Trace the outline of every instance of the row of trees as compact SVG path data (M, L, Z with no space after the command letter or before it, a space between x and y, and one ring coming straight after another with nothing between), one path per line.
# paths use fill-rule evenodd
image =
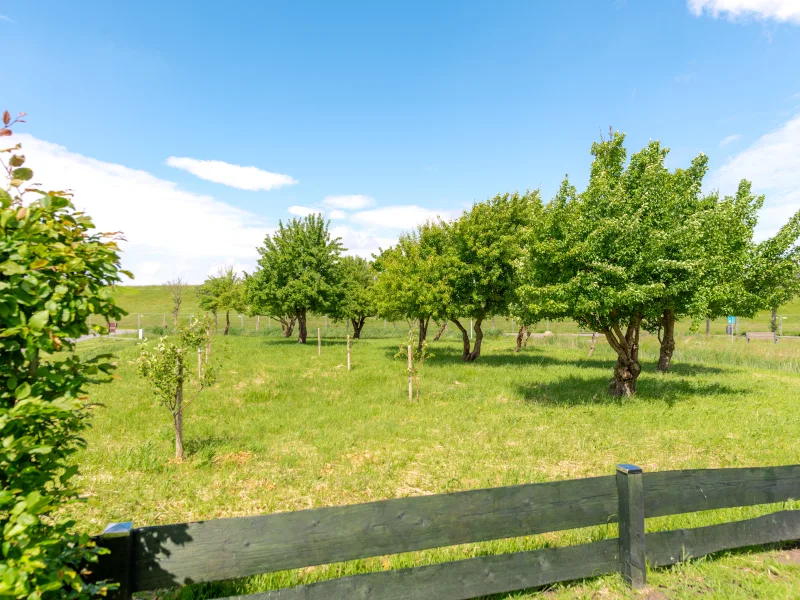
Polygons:
M291 220L265 239L256 271L240 279L231 269L209 279L201 289L201 306L215 313L224 309L271 315L280 321L288 338L297 324L299 343L307 341L306 316L311 312L351 321L356 338L368 316L415 322L421 349L432 320L439 328L437 339L449 321L461 332L464 362L480 358L485 319L505 315L528 327L544 319L568 319L604 336L618 357L609 389L614 396L634 394L640 371L639 340L642 329L656 334L661 344L658 370L667 372L675 348L675 321L688 318L696 329L699 321L729 315L751 316L763 308L775 310L797 294L800 280L797 240L800 235L800 214L796 215L771 239L756 244L753 233L764 198L753 194L750 183L743 180L734 196L702 192L709 159L701 153L688 167L671 170L665 166L668 150L654 141L628 159L623 134L610 131L608 138L593 144L589 184L580 194L566 177L554 199L544 203L538 191L500 195L475 205L452 223L436 220L421 225L375 256L373 262L345 256L339 239L332 239L321 214ZM463 319L473 320L475 335L473 340Z

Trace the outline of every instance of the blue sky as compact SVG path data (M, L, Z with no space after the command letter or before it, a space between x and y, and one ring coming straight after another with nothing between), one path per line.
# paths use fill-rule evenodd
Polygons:
M656 138L672 149L670 166L683 166L701 151L711 156L708 187L731 191L740 177L751 177L768 198L759 231L766 236L800 207L800 0L723 0L512 2L146 2L0 2L0 51L6 59L2 108L29 113L28 124L18 130L31 166L45 187L69 187L102 228L126 232L125 262L141 283L158 283L179 274L197 282L224 263L252 269L256 245L280 218L323 209L351 251L365 255L393 242L399 232L432 215L453 216L473 202L500 192L538 187L549 198L566 172L579 187L587 181L590 146L608 126L627 132L630 151Z

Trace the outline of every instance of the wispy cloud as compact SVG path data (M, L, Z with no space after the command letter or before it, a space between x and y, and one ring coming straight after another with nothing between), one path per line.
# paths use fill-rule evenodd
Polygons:
M796 0L687 0L690 11L697 16L707 13L716 18L724 16L732 20L747 18L754 18L762 20L772 20L786 22L800 23L800 1Z
M169 166L186 171L202 179L210 181L239 189L254 191L261 190L270 190L288 185L296 185L297 181L288 175L266 171L253 166L243 166L215 160L200 160L192 158L170 156L165 162Z
M459 215L461 211L453 210L434 210L414 205L397 205L383 207L354 213L349 219L354 223L389 230L407 230L425 222L440 218L446 220L452 219Z
M137 284L157 284L179 275L195 283L202 282L215 265L227 264L253 266L257 257L256 247L271 230L265 221L257 215L237 208L211 196L186 191L173 182L156 177L147 172L95 159L70 151L62 146L22 134L11 138L22 143L27 165L35 171L34 181L41 183L45 189L72 189L75 206L91 215L100 231L123 231L126 241L121 243L123 266L135 274Z
M723 193L730 194L734 193L741 178L751 180L755 191L766 194L765 206L760 216L758 235L763 238L773 234L800 208L800 114L779 128L762 136L754 143L736 155L711 175L709 183Z
M338 195L334 196L326 196L323 200L322 205L328 208L334 209L357 210L368 208L375 205L375 199L369 196L363 195Z
M15 21L9 17L5 15L0 14L0 21L15 23Z
M741 138L741 134L734 134L726 137L722 140L720 141L719 145L720 147L724 147L734 142L739 140Z
M323 212L321 210L309 207L301 206L290 206L287 210L290 214L301 217L304 217L313 214L318 214Z

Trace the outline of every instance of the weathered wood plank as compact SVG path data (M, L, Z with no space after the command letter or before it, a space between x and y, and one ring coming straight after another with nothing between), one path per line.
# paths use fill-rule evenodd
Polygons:
M297 587L229 598L225 600L408 600L463 600L491 594L507 592L616 572L618 568L617 539L611 539L584 545L553 548L510 554L481 557L408 569L351 576Z
M643 587L646 582L644 503L642 481L642 470L638 466L627 464L617 465L616 479L618 494L618 505L620 572L627 583L635 588Z
M548 532L614 522L617 509L617 496L614 476L469 491L441 495L396 499L351 506L333 507L267 515L135 529L133 588L138 591L169 587L186 583L218 580L381 555Z
M778 542L800 540L800 511L782 511L751 519L697 528L651 533L646 536L647 556L649 564L656 567L670 565L691 558L695 558L719 551Z
M653 517L705 510L780 502L792 499L800 499L800 464L792 466L674 471L644 473L643 482L645 501L645 517Z

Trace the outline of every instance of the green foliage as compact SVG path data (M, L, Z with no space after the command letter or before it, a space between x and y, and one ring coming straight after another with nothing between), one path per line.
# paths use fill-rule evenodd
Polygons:
M403 358L406 362L404 371L412 380L414 389L416 393L416 399L419 400L421 391L420 380L425 361L436 357L435 355L427 350L427 341L423 339L420 345L416 345L416 340L419 337L415 327L411 327L408 333L407 345L398 345L398 351L393 357L397 359ZM410 353L410 367L408 366L409 360Z
M218 275L209 277L197 290L198 306L202 309L211 312L214 317L220 312L226 312L226 324L224 334L228 334L230 327L230 310L245 312L246 308L243 279L234 271L233 266L218 270Z
M300 326L300 341L305 343L306 329L306 314L310 312L325 313L334 308L339 290L340 277L339 260L342 248L339 238L331 239L327 222L319 215L310 215L302 219L293 219L286 224L279 222L278 230L265 238L263 246L257 249L260 255L256 272L246 278L246 300L254 314L266 314L276 316L291 315L297 318Z
M337 320L350 319L359 330L367 318L376 314L375 288L376 275L368 261L361 257L345 256L340 260L340 280L339 293L335 304L329 314Z
M73 348L73 339L88 333L87 318L92 314L114 321L125 313L113 302L111 288L120 278L119 256L114 234L96 234L90 217L76 210L66 192L40 192L37 187L21 188L33 175L16 147L0 151L11 155L4 167L8 184L0 190L0 349L0 481L0 528L2 532L0 571L0 598L88 598L109 589L105 583L87 583L85 566L95 561L99 551L86 536L73 533L74 522L61 516L65 507L78 500L78 491L72 486L77 467L70 462L73 454L86 445L80 433L87 427L88 409L87 384L106 380L113 367L106 354L88 358L75 354L59 355ZM13 125L6 111L3 125ZM27 193L37 195L33 200L22 197Z
M447 272L445 255L448 242L448 232L443 222L429 222L419 226L414 232L401 235L396 245L382 251L376 258L374 267L378 273L375 291L375 298L379 315L390 320L409 319L414 320L445 319L452 297L452 290L447 281Z

